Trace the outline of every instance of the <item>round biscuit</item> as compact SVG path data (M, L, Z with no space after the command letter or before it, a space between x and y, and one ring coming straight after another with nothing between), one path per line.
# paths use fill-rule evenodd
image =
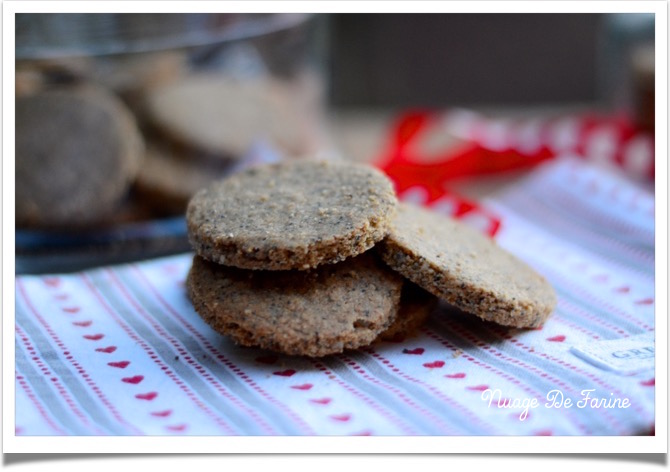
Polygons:
M134 183L136 192L153 208L160 214L184 214L189 201L198 191L227 175L230 171L232 163L227 163L222 160L215 164L211 161L205 160L180 158L177 150L173 150L168 146L148 142L142 166Z
M395 319L404 279L384 265L375 254L369 252L338 264L325 266L309 271L286 271L276 272L244 270L212 263L196 255L187 278L187 291L197 313L216 331L231 338L240 345L259 347L290 355L319 357L370 344Z
M301 154L307 145L304 141L307 134L304 121L299 112L301 107L294 107L296 94L286 88L273 84L270 79L239 80L212 73L191 74L169 83L159 85L148 90L144 99L144 113L150 126L163 134L170 140L212 156L221 156L225 159L241 159L259 139L289 154Z
M548 281L524 262L500 247L491 239L455 220L416 206L400 204L388 237L378 248L383 260L391 267L423 288L466 312L476 315L486 320L513 327L537 327L543 324L553 310L557 302L555 293Z
M67 87L54 89L16 98L16 225L27 227L77 227L99 222L108 216L124 198L139 169L144 147L143 140L133 116L115 96L94 87Z
M384 174L370 166L343 162L296 160L254 167L235 174L200 191L191 200L186 211L189 240L198 254L212 261L241 268L267 270L310 269L322 264L338 262L366 251L385 237L397 203L392 184Z

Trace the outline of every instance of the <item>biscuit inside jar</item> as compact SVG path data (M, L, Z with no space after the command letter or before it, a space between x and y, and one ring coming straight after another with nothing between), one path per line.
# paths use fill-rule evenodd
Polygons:
M79 86L49 90L16 98L16 223L18 227L61 228L76 228L97 224L118 209L124 199L140 167L144 148L144 143L133 116L115 96L94 87Z

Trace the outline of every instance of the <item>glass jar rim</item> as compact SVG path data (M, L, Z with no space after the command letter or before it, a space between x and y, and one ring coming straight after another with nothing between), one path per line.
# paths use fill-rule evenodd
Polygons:
M126 13L52 13L21 13L16 15L15 49L16 59L32 59L85 56L96 56L148 52L208 45L252 38L288 29L303 24L314 15L298 13L247 13L243 14L227 13L183 13L179 14L165 13L144 14Z

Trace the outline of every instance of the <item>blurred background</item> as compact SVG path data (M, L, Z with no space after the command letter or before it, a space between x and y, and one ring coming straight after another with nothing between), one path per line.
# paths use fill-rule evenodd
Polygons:
M653 132L654 117L654 14L398 14L350 14L334 15L329 18L329 96L336 132L342 132L341 141L349 153L370 154L382 144L362 127L374 128L375 124L386 127L388 123L380 124L380 110L401 110L409 108L447 109L465 108L499 116L544 117L587 112L629 117L640 128Z
M538 162L558 153L556 142L575 141L572 148L627 175L653 191L653 141L637 139L641 135L654 136L654 15L637 14L16 14L16 179L17 271L35 271L157 255L186 249L183 215L191 195L212 181L256 163L300 158L347 159L372 163L383 168L393 131L412 111L421 110L442 124L421 135L412 158L464 159L463 149L479 148L478 157L496 155L504 162ZM474 200L513 182L514 173L482 172L478 179L453 182L455 190ZM528 171L505 164L512 171Z
M331 16L332 103L336 106L476 106L509 105L513 106L575 103L582 104L612 104L620 84L635 46L652 41L654 37L653 15L638 14L408 14L344 14Z

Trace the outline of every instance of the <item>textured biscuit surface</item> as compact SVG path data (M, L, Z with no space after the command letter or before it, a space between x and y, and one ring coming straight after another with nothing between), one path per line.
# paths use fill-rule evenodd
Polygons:
M94 88L74 87L46 91L16 98L16 223L20 226L77 226L96 222L112 211L125 195L140 166L143 150L143 141L133 117L117 98Z
M498 246L491 240L459 222L418 207L402 204L398 207L398 213L392 224L390 234L379 247L379 251L388 265L423 288L461 309L487 320L504 325L518 327L536 327L541 325L551 313L556 303L556 295L550 284L530 267L513 255Z
M229 336L239 344L264 348L287 354L319 357L370 344L377 336L393 322L398 310L403 278L388 268L370 252L337 264L323 266L310 271L286 271L276 272L244 270L212 263L196 255L187 278L187 291L196 311L217 332Z
M326 263L335 263L364 252L386 236L391 219L395 213L397 202L391 183L382 173L371 167L342 162L322 162L302 160L255 167L231 176L197 193L187 207L187 222L190 242L198 254L212 261L247 269L280 270L296 269L305 270Z

